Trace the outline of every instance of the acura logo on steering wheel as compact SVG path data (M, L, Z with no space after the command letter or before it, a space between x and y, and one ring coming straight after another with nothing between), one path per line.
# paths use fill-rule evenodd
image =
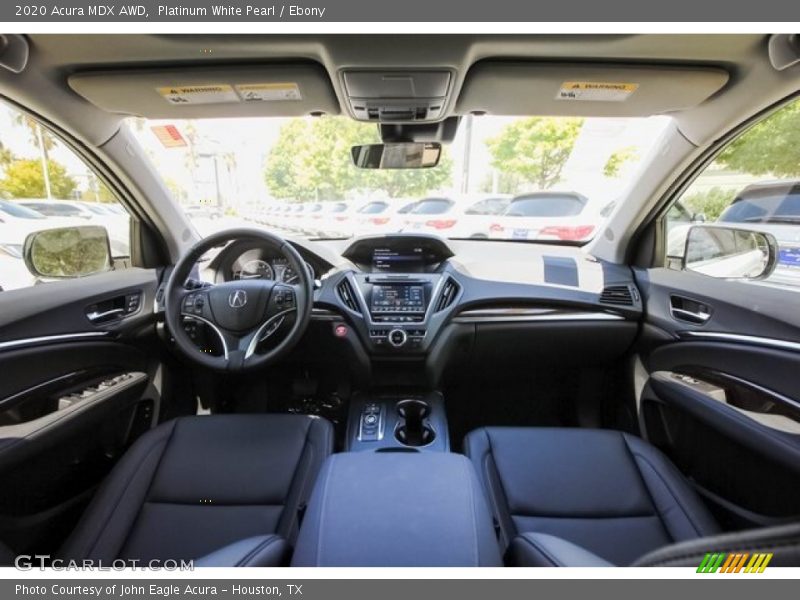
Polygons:
M236 290L229 295L228 301L230 308L240 308L244 306L247 302L247 294L245 290Z

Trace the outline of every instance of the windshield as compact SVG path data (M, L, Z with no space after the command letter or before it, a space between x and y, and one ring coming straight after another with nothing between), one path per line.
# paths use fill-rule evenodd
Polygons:
M358 169L351 164L351 145L379 143L378 127L344 117L327 117L176 120L130 119L131 128L169 190L202 235L244 224L309 238L346 238L356 235L399 232L433 233L446 237L582 244L593 237L635 176L639 164L659 138L670 118L606 118L463 116L453 143L446 144L440 163L435 168L394 170ZM387 218L366 220L359 215L381 214ZM515 216L526 216L524 225L513 220Z
M13 217L27 219L47 219L44 215L36 211L18 204L6 201L0 201L0 212L3 212Z

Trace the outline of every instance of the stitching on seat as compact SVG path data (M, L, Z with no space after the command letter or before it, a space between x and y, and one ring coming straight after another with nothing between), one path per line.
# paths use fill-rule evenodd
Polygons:
M552 566L557 567L562 566L554 557L550 552L538 545L535 541L531 540L526 536L520 536L516 539L520 539L526 543L533 548L547 560L549 561Z
M662 483L681 511L688 522L692 527L698 537L702 537L703 535L700 529L694 521L685 506L675 494L672 488L666 480L654 466L650 460L640 453L633 450L629 445L625 435L622 436L626 446L636 462L637 457L649 467L652 472ZM673 540L675 539L665 522L663 525ZM646 488L652 499L652 495L645 479L644 483ZM654 501L653 505L656 506ZM656 512L658 513L657 507Z
M671 530L664 521L659 510L650 488L640 469L637 459L637 455L630 447L627 436L623 433L619 433L626 451L632 462L637 475L650 501L654 514L657 518L668 538L674 540ZM668 488L672 496L672 491ZM660 475L656 474L661 480ZM679 506L681 504L676 502Z
M289 498L293 489L297 484L298 493L297 500L299 506L303 499L307 481L307 477L313 463L314 452L313 451L313 444L309 442L311 430L315 421L309 417L304 439L303 448L301 452L299 463L301 463L296 473L284 499L284 512L288 504ZM289 520L286 524L286 538L290 537L291 531L294 524L298 519L297 511L295 509L290 516ZM306 455L308 458L303 466L302 463ZM302 470L306 471L301 475L300 474Z
M471 518L473 538L474 538L473 552L475 565L481 566L480 557L479 539L474 495L475 491L473 481L470 477L470 472L467 467L472 468L472 464L465 460L462 464L462 472L471 491L467 496L468 507Z
M164 444L162 452L155 467L144 495L144 500L140 506L135 517L132 522L132 526L128 530L118 551L118 552L125 548L131 535L134 530L139 519L144 506L150 502L148 499L155 479L158 473L167 449L173 438L179 422L185 420L182 418L176 418L173 423L168 436Z
M330 466L325 473L325 479L320 503L319 522L318 528L319 530L316 547L316 555L313 562L315 566L319 566L322 549L324 533L324 517L326 513L326 507L328 496L328 490L333 470L334 463L337 459L336 455L332 455L328 464Z
M149 449L136 466L133 476L128 479L122 491L118 496L114 505L109 512L102 526L98 530L88 550L87 555L92 554L95 550L98 543L112 518L116 512L122 500L126 495L131 484L135 479L144 464L151 455L159 446L155 445ZM169 434L161 446L161 455L153 471L148 488L144 495L145 502L153 480L157 472L167 446L171 439L175 428L175 423L173 423ZM128 532L117 550L117 554L122 550L127 542L132 527ZM138 520L141 507L132 521L133 526Z
M496 495L492 480L490 461L495 465L494 471L498 473L496 479L505 496L505 490L493 459L493 449L490 435L485 427L482 432L486 438L487 448L484 453L482 462L485 473L486 485L488 495L492 505L493 515L496 519L502 535L505 539L505 544L510 543L511 538L515 531L506 531L506 527L505 520L501 514L500 502Z
M272 545L280 539L282 539L278 537L273 535L263 541L259 544L240 560L236 564L237 567L246 566L249 561L258 553L264 550Z

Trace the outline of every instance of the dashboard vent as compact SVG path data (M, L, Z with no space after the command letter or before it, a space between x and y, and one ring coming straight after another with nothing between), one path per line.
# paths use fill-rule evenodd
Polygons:
M436 303L435 312L439 312L449 307L453 302L460 288L458 284L453 280L448 278L443 284L441 293Z
M360 313L352 285L348 279L344 279L337 285L337 290L340 297L345 306L354 312Z
M634 303L633 296L629 287L625 285L620 285L616 286L609 286L604 288L600 296L600 301L601 303L625 306L633 306Z

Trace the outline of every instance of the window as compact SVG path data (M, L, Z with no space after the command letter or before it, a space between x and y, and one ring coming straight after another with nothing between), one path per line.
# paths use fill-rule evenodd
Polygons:
M542 194L515 199L506 210L506 216L543 217L562 217L578 215L584 208L585 200L579 196L571 195Z
M424 169L358 169L352 164L351 146L382 142L376 125L357 122L345 116L146 120L131 117L129 128L177 204L204 235L249 221L278 233L309 238L348 238L358 234L406 232L411 221L417 231L459 238L506 240L512 242L585 244L612 212L613 202L622 198L638 175L642 162L670 125L671 117L623 118L604 117L469 115L464 117L436 167ZM571 194L585 198L586 206L581 210L572 199L566 215L559 210L535 217L523 238L516 227L498 228L492 236L487 234L511 198L549 191L554 194ZM321 225L334 212L327 207L334 202L346 202L348 208ZM175 134L177 146L162 142L165 127ZM213 224L207 212L191 208L197 204L215 209ZM302 206L323 203L322 215ZM374 217L391 213L388 223ZM447 215L447 220L422 218ZM265 212L272 204L279 208Z
M764 283L768 284L800 288L800 99L782 108L749 129L728 145L693 183L667 213L667 257L669 267L678 268L684 255L686 235L691 226L703 222L766 232L774 235L779 247L778 262L774 272Z
M107 187L77 155L34 119L0 102L0 291L25 287L50 280L32 275L23 262L22 249L28 235L42 230L91 225L103 227L108 235L112 255L118 267L126 263L124 259L130 256L130 217Z
M388 204L384 202L370 202L357 211L362 214L377 214L383 212L387 207L388 209Z
M442 214L446 212L450 209L452 202L446 199L426 199L421 201L411 210L411 214L422 214L431 215Z

